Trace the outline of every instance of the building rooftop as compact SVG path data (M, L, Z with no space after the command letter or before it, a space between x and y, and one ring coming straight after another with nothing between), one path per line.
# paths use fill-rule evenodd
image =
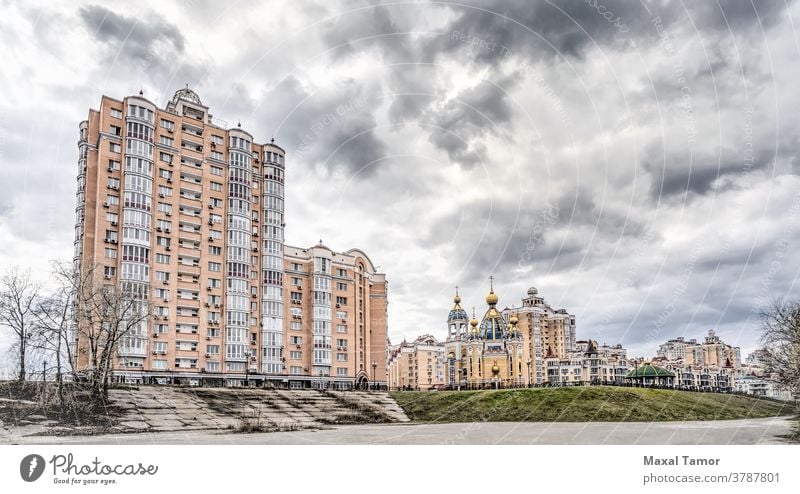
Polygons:
M625 379L636 379L660 377L674 377L674 374L663 368L649 363L637 367L626 374Z

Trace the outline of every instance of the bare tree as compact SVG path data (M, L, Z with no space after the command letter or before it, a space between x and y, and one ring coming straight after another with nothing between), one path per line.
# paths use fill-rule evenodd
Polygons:
M71 292L70 304L73 313L75 337L77 341L73 357L78 370L86 374L94 396L107 395L109 380L115 365L120 344L131 339L146 339L147 324L151 316L151 309L148 302L146 285L139 283L113 283L103 278L93 266L75 270L70 264L56 264L56 276L65 281Z
M26 360L30 343L34 334L35 325L34 314L40 295L40 286L31 280L29 271L20 271L18 267L13 267L0 278L0 326L8 328L15 334L16 340L14 345L17 351L18 363L18 381L24 381L26 377Z
M34 312L39 350L43 352L46 358L52 357L54 363L57 392L59 403L63 408L65 404L63 378L65 371L74 377L74 361L72 340L73 334L72 330L74 322L73 309L75 300L72 280L60 274L71 271L71 267L62 263L54 262L53 267L54 280L57 284L53 292L40 299Z
M766 371L774 376L778 382L790 390L795 399L800 395L800 300L788 301L776 300L765 310L761 314L762 336L761 340L762 346L759 350L759 358L763 361Z

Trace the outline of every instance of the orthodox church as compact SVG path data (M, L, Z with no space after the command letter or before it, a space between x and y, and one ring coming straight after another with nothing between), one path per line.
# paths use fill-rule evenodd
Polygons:
M516 387L526 385L525 373L527 369L523 363L523 337L517 326L518 318L516 314L511 313L507 319L497 308L499 297L494 293L492 280L489 293L486 297L487 309L480 322L476 319L474 308L472 319L468 321L466 312L461 306L461 298L456 290L453 307L448 316L448 335L444 345L447 358L446 376L448 385L457 389L494 388Z

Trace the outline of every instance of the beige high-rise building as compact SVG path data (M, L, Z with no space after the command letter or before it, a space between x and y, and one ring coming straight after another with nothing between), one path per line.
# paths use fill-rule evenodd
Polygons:
M519 320L518 327L523 339L524 357L529 369L528 381L533 385L541 385L548 382L545 358L552 358L567 359L575 348L576 342L576 329L575 316L569 313L564 309L556 309L546 302L535 287L527 289L527 297L523 298L521 307L503 310L503 315L516 314Z
M129 381L225 384L257 383L297 387L318 386L346 387L386 382L387 283L364 252L357 249L336 252L321 244L306 249L284 245L284 205L285 151L273 142L259 144L239 125L231 127L212 116L197 94L187 88L179 90L162 110L141 94L118 99L103 96L98 110L90 110L88 119L80 124L78 179L74 259L78 268L94 267L105 284L116 284L146 295L155 317L125 337L115 351L114 379ZM87 368L83 341L77 341L77 368Z

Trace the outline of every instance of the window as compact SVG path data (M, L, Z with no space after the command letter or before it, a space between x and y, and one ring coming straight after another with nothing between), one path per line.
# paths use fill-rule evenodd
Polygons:
M121 136L121 127L114 125L110 125L109 129L109 133L110 133L116 136Z
M170 262L170 255L158 253L157 255L156 253L156 263L163 264L169 264Z
M130 156L126 156L125 171L132 172L144 175L150 176L152 172L152 163L148 160L142 158Z
M224 160L223 155L221 152L217 151L211 151L210 156L211 159L222 161Z
M209 278L208 281L208 286L212 288L221 288L221 281L222 280L218 279Z
M336 329L337 333L347 333L347 326L343 324L337 324Z
M156 271L155 273L155 277L157 281L169 281L169 273L165 272Z
M108 167L109 171L119 171L121 166L120 161L116 160L109 160L108 163Z
M302 280L301 278L293 277L291 279L291 285L296 286L302 286Z
M113 258L112 259L117 257L117 250L112 248L105 248L105 257L109 258Z
M153 132L152 129L144 124L135 122L127 122L127 137L138 139L145 141L152 142L152 136Z
M114 118L122 118L123 114L121 110L116 108L111 108L110 111L110 116Z
M110 222L118 222L119 216L117 213L112 213L110 212L106 214L106 220Z
M147 264L149 261L149 249L145 247L138 246L132 245L123 245L123 250L122 261L129 261Z
M221 270L221 263L214 262L210 262L209 261L208 266L209 271L218 272L222 271Z
M211 137L212 143L216 145L219 145L223 144L224 141L223 137L216 135L212 134Z
M211 190L213 191L217 191L219 192L223 190L223 187L221 183L213 182L211 182Z
M160 152L159 157L160 155L160 160L167 163L172 163L173 161L173 155L164 152Z
M152 369L157 370L165 370L167 367L167 361L162 359L156 359L151 361L151 363Z
M210 233L210 237L214 239L221 239L222 237L222 232L217 230L211 230Z
M291 321L290 325L290 329L293 330L301 330L302 328L302 323L299 321Z
M291 366L290 369L290 374L295 375L302 375L302 367L298 366Z
M300 303L302 300L302 293L298 292L290 292L290 298L292 303Z
M337 349L343 349L343 350L347 348L347 339L337 339L336 341Z
M106 199L106 203L110 205L119 205L119 196L113 195L108 195Z
M211 166L210 169L210 173L213 175L222 176L223 174L223 169L219 167L213 166Z
M160 136L159 143L166 146L173 147L174 143L174 139L170 137L165 136L161 135L163 136Z
M105 266L104 269L104 273L105 277L112 277L116 275L116 268L111 266Z
M331 263L330 259L325 258L321 257L314 257L314 271L320 273L330 273L331 267Z
M347 360L347 353L342 353L340 352L336 354L337 356L337 361L342 362L346 362Z
M347 376L347 368L345 367L338 367L337 366L336 371L337 376Z
M110 152L116 153L120 153L121 151L121 147L119 143L110 142L109 144L109 148Z
M207 345L206 349L206 353L213 354L215 355L220 353L220 346L218 345Z
M239 149L247 151L250 151L250 147L251 143L246 139L240 137L234 136L230 136L230 146L233 148Z
M219 246L209 246L209 254L212 255L221 255L221 247Z
M342 277L346 277L347 275L347 271L344 269L337 269L337 276Z
M158 205L158 209L160 212L169 213L171 214L172 210L172 206L170 204L159 202Z
M170 171L166 169L160 168L159 171L159 176L162 178L168 179L172 179L173 174L172 171Z
M168 120L162 119L161 118L160 125L161 127L165 129L170 131L174 130L174 122Z
M293 360L301 360L302 358L302 352L300 351L291 351L290 354L290 358Z
M213 207L223 207L223 200L218 198L212 198L210 202L210 205Z
M294 345L298 345L302 344L302 337L300 336L290 336L290 344Z
M336 298L336 302L337 306L342 306L347 305L347 298L345 297L337 296Z
M336 289L340 291L346 291L347 289L347 285L346 283L338 282L336 284Z
M171 196L172 194L172 188L164 186L158 186L158 194L161 196Z
M129 116L142 119L152 123L154 119L154 112L151 110L140 106L134 105L129 105L128 110L128 114Z

